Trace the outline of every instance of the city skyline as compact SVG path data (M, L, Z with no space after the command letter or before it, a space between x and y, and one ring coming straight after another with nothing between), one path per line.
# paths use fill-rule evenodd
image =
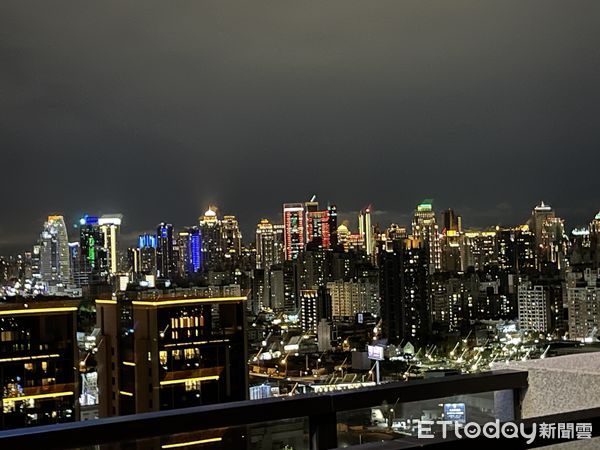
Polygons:
M581 223L576 224L569 221L566 215L552 203L542 200L532 205L522 215L521 219L513 222L503 221L483 223L485 215L480 215L481 224L473 224L470 216L459 209L448 206L441 207L435 199L431 199L433 203L433 210L440 221L443 211L450 209L461 216L464 229L483 230L498 226L503 227L514 227L526 223L530 218L531 211L535 206L546 203L565 221L565 229L568 235L572 230L588 226L598 213L599 209L577 214L584 218ZM64 217L67 231L70 241L78 241L80 221L87 216L107 216L115 215L113 209L113 214L87 212L77 216L70 216L58 211L53 211L43 217L28 242L5 245L0 239L0 257L15 256L31 250L31 246L40 238L40 228L49 217L55 215ZM134 245L140 236L152 231L161 222L172 224L175 230L182 230L190 226L196 226L206 210L202 210L194 219L182 223L158 218L155 224L147 224L133 229L128 224L126 212L122 218L125 227L120 233L119 239L124 246ZM254 224L239 216L233 211L223 210L217 205L211 204L206 206L210 211L213 207L219 217L232 215L238 219L243 242L247 244L254 242L257 225L265 218L274 224L283 224L283 217L281 211L261 216ZM378 210L370 205L371 210L373 226L379 225L383 230L392 224L409 229L417 202L410 209L399 214ZM336 202L323 202L314 196L323 209L328 203L337 206L338 217L338 225L347 224L350 230L359 231L359 215L363 209L347 211L340 209ZM73 231L77 239L71 239ZM466 211L473 213L467 207Z

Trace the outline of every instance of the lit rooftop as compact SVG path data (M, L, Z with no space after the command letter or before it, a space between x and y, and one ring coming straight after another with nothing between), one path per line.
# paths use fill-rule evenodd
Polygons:
M418 205L417 206L417 211L422 212L432 211L433 205L433 200L431 199L426 199Z

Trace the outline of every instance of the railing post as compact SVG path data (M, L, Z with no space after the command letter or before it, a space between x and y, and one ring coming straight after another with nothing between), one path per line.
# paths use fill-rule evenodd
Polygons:
M522 420L522 410L524 397L527 391L527 386L522 388L516 388L513 390L514 400L514 420Z
M310 450L323 450L337 448L337 417L335 411L328 411L330 412L314 414L309 416L309 430Z

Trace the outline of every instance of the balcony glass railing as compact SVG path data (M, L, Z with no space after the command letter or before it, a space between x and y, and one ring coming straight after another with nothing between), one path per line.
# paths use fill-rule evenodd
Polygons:
M46 426L4 431L0 433L0 448L29 448L33 447L110 450L135 448L152 449L186 448L209 449L323 449L360 445L366 442L403 439L409 444L414 436L414 422L423 418L450 418L480 421L517 419L519 392L527 387L527 372L498 371L478 374L454 376L400 383L392 383L361 389L221 404Z

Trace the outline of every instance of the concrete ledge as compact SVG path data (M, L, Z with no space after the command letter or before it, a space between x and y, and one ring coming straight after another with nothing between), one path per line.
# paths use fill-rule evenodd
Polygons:
M592 408L600 407L600 352L547 358L543 359L494 364L494 369L511 369L528 371L528 387L525 393L522 404L522 418L528 418Z

